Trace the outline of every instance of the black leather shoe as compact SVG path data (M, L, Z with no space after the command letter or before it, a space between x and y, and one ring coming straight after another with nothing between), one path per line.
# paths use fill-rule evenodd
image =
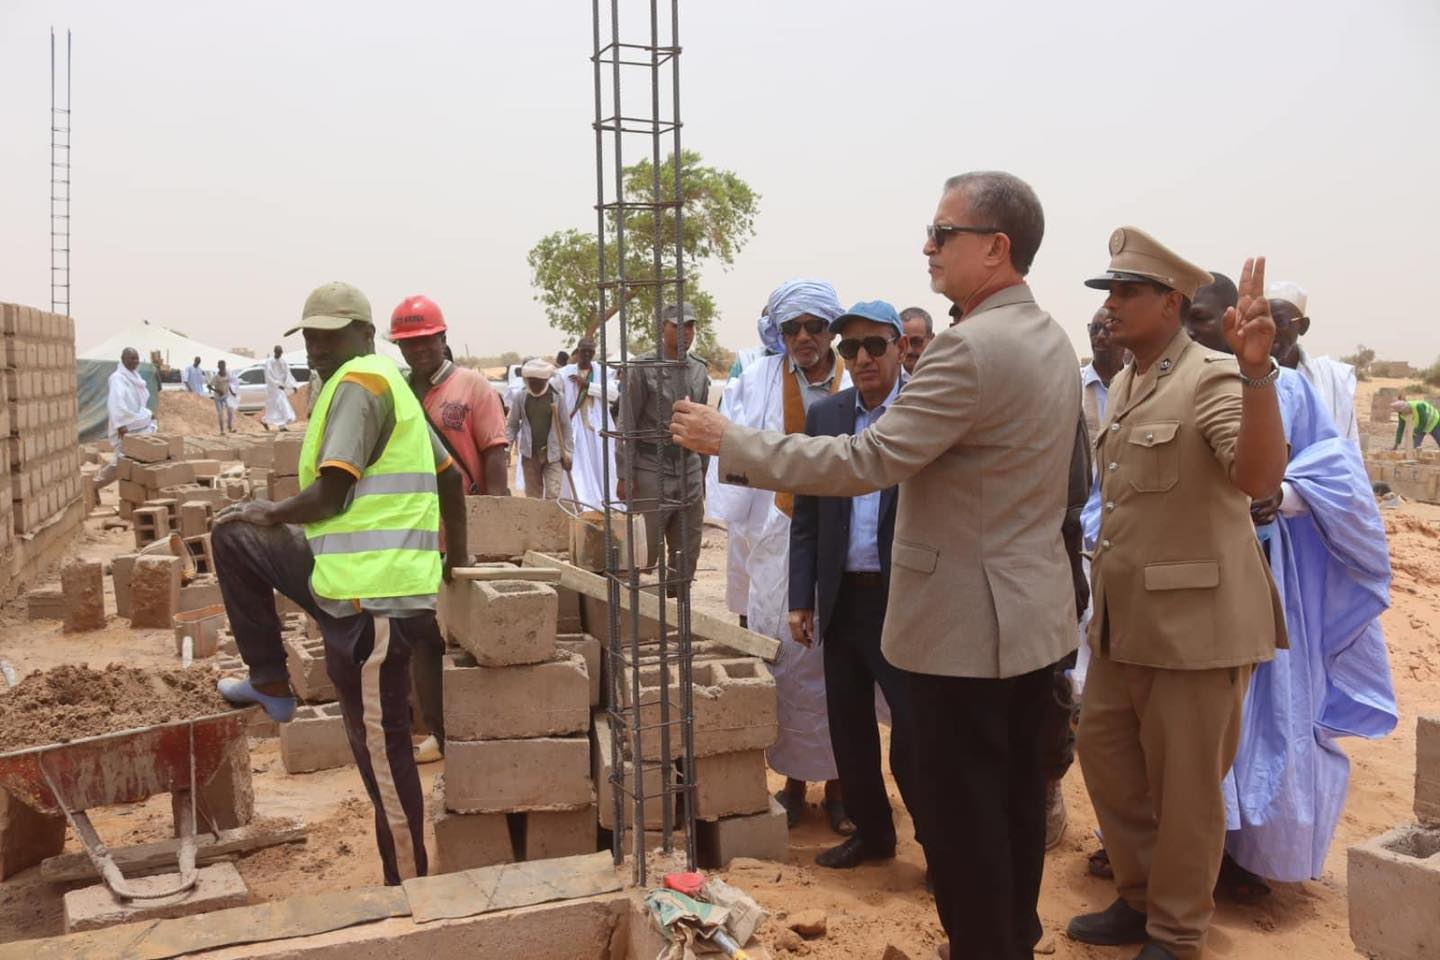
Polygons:
M1122 899L1118 899L1103 912L1076 916L1068 925L1066 933L1070 938L1084 943L1096 945L1120 945L1146 942L1148 938L1146 927L1146 915L1132 908Z
M841 843L824 851L816 857L816 862L818 866L834 869L851 869L866 861L873 861L893 859L894 855L893 847L886 852L875 852L868 850L862 838L857 834L849 837Z
M1177 960L1176 955L1164 947L1153 941L1148 943L1133 960Z

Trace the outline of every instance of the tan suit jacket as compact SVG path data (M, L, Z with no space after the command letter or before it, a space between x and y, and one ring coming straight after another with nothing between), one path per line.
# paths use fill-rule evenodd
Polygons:
M1133 363L1117 374L1110 387L1106 421L1094 443L1101 480L1101 521L1092 566L1094 615L1088 636L1095 655L1126 663L1172 669L1202 669L1250 664L1271 659L1277 646L1286 646L1284 614L1250 516L1249 499L1229 478L1240 424L1242 383L1235 358L1196 345L1182 329L1145 375L1136 377Z
M1061 328L1036 304L1027 285L1020 284L991 295L955 326L937 334L894 404L874 426L854 437L783 436L732 425L724 434L718 472L723 481L811 495L852 496L899 484L889 603L881 645L887 660L906 671L986 679L1016 676L1054 663L1076 647L1075 594L1060 531L1066 510L1068 477L1079 415L1079 360Z

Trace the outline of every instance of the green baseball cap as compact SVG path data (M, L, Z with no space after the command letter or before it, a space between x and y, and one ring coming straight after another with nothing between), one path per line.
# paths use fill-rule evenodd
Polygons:
M304 329L334 330L343 328L356 321L373 324L370 302L355 286L340 282L331 282L314 290L308 297L304 306L300 323L285 332L285 337Z

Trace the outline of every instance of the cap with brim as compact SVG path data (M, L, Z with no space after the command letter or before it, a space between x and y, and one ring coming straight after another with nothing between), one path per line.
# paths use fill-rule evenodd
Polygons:
M1206 271L1183 259L1146 232L1133 226L1125 226L1116 229L1110 237L1109 246L1111 261L1103 274L1084 281L1086 286L1096 289L1108 290L1116 282L1155 282L1174 290L1192 300L1198 288L1213 282L1213 277Z
M673 304L665 306L661 313L661 320L664 322L680 324L682 315L684 323L695 323L697 319L694 309L691 303L687 301L681 304L679 308Z
M888 302L880 300L858 302L830 323L830 330L838 335L850 320L861 319L892 326L898 335L903 335L903 326L897 310Z
M302 320L284 333L288 336L304 329L327 330L339 330L357 321L373 325L370 303L361 291L348 283L332 282L316 289L309 295L302 310Z

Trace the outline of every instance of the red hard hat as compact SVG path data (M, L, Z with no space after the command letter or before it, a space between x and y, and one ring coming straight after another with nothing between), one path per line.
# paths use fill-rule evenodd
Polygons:
M446 325L440 308L431 300L421 294L405 298L392 313L389 337L392 341L432 335L446 331Z

